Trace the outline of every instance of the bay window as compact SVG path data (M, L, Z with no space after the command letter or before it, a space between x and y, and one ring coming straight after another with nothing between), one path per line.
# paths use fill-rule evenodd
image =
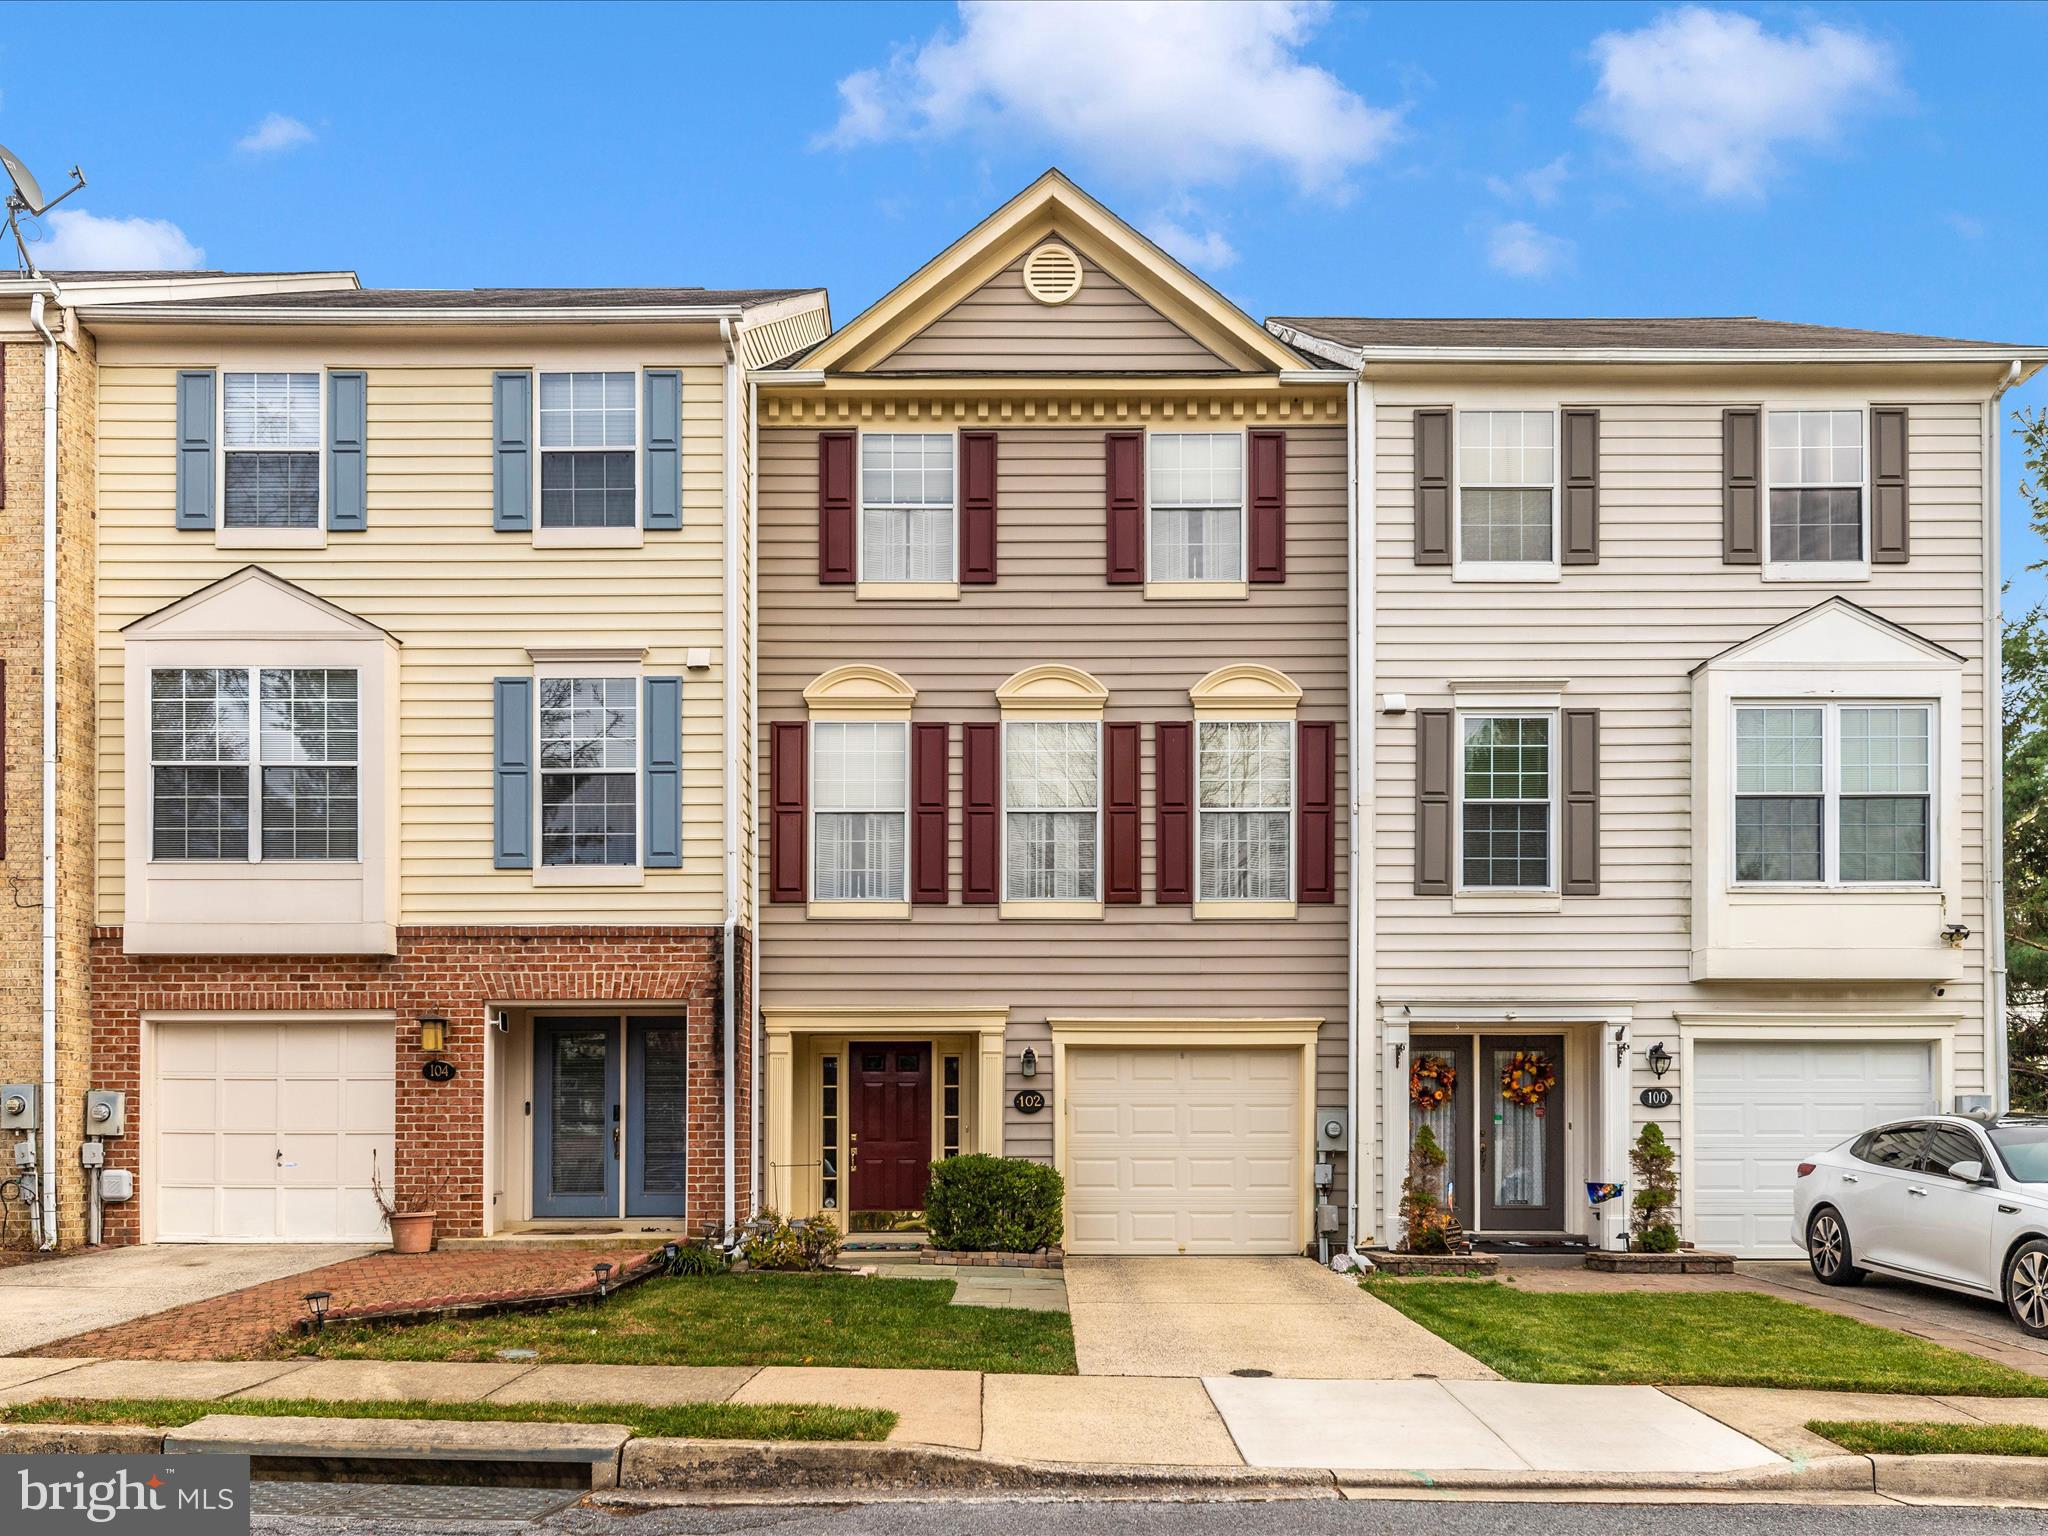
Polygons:
M1912 885L1930 882L1933 868L1933 707L1925 704L1743 704L1735 709L1735 881L1739 884Z

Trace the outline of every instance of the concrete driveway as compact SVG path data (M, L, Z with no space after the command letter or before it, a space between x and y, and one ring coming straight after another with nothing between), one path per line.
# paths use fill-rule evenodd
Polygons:
M1079 1369L1083 1376L1226 1377L1241 1371L1266 1372L1276 1377L1321 1379L1494 1378L1492 1370L1366 1293L1351 1279L1299 1257L1067 1257L1065 1273Z
M0 1269L0 1356L16 1354L43 1344L376 1251L368 1245L151 1245L104 1249Z

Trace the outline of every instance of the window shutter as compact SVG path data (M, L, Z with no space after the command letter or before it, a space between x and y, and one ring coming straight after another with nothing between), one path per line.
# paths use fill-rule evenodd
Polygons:
M533 679L529 677L499 677L493 681L494 723L494 866L507 869L533 867L532 829L534 820L532 739L533 721Z
M1908 413L1905 407L1882 407L1871 409L1872 467L1872 563L1897 564L1908 562L1910 551L1910 528L1908 474Z
M215 401L216 375L210 370L179 371L176 383L176 426L177 442L174 527L181 530L212 530L215 526Z
M961 478L961 501L959 513L959 581L964 584L996 584L997 578L998 521L997 496L998 434L992 431L974 431L960 434Z
M1419 895L1449 895L1452 891L1454 754L1454 712L1447 709L1427 709L1416 711L1416 784L1414 892Z
M498 372L493 379L494 462L493 469L493 527L499 532L528 531L533 527L532 500L532 374L525 372Z
M681 832L681 707L683 678L675 676L645 678L645 735L643 797L645 804L645 844L642 863L646 869L677 869L682 865Z
M1599 761L1600 711L1589 709L1568 709L1561 711L1563 782L1561 844L1561 888L1563 895L1598 895L1600 891L1600 774Z
M914 904L947 904L950 895L948 863L949 811L949 726L943 722L919 723L911 726L911 898Z
M856 434L849 432L821 432L818 439L818 580L820 584L853 584L856 580Z
M328 373L328 483L327 526L330 531L363 531L366 527L366 374L358 370Z
M970 723L963 726L963 775L965 787L963 903L968 904L997 904L1000 899L1000 728L995 723Z
M1299 722L1297 729L1298 780L1296 893L1299 904L1330 904L1336 901L1335 857L1337 808L1335 789L1335 727L1333 722Z
M1249 432L1249 541L1248 578L1252 583L1284 583L1286 576L1286 467L1287 433L1280 430L1256 430Z
M1106 533L1106 582L1110 584L1142 584L1145 578L1144 541L1144 435L1139 432L1114 432L1105 434Z
M1415 492L1414 563L1418 566L1447 566L1451 564L1451 412L1447 409L1420 409L1414 412L1414 470Z
M1599 485L1600 417L1596 409L1567 409L1562 412L1563 453L1560 564L1565 565L1596 565L1599 561Z
M1187 721L1165 721L1155 724L1155 903L1161 905L1190 905L1194 897L1194 723Z
M647 370L643 378L645 430L642 519L643 528L650 531L676 530L682 526L681 491L681 396L680 373L676 370Z
M1104 771L1103 794L1105 857L1105 903L1110 904L1140 904L1142 900L1141 791L1141 725L1137 722L1112 722L1104 725Z
M1725 409L1723 415L1723 460L1724 564L1760 564L1762 560L1762 533L1760 463L1761 412L1755 407Z
M806 866L807 724L783 721L770 725L770 901L776 903L804 903L807 889Z

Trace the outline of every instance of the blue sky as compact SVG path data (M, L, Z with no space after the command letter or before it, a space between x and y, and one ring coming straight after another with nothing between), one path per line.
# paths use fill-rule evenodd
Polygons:
M354 267L372 285L828 284L841 323L1046 167L1057 163L1256 314L1740 314L2048 344L2048 208L2034 133L2048 25L2047 5L1265 5L862 4L755 6L43 6L14 8L0 37L0 137L54 185L76 159L92 183L52 224L50 260L265 268ZM2046 554L2017 515L2017 451L2007 447L2008 570ZM2007 403L2048 405L2048 382L2036 381ZM2017 592L2048 597L2039 576L2022 576Z

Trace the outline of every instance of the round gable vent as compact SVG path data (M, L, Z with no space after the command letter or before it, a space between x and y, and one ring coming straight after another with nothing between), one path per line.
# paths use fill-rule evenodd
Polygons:
M1070 248L1056 241L1047 241L1034 249L1024 262L1024 281L1027 292L1036 300L1046 305L1060 305L1072 299L1081 289L1083 276L1080 260Z

